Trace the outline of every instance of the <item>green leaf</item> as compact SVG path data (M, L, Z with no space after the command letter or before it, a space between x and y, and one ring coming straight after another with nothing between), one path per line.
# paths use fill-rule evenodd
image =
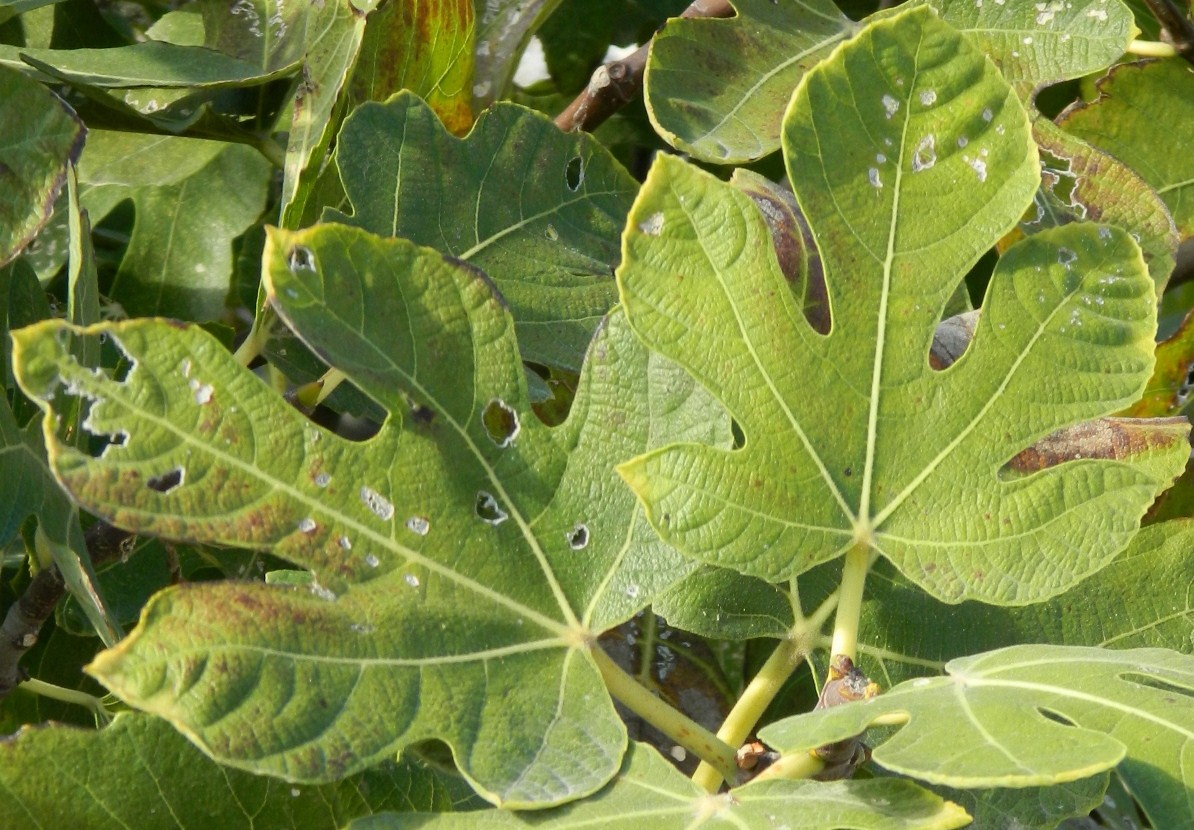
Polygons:
M782 113L798 80L858 28L843 15L830 0L786 0L782 4L766 0L732 0L737 16L727 19L673 19L655 36L647 63L644 94L653 125L674 146L701 160L728 165L760 158L779 148Z
M860 665L871 678L888 686L925 672L925 668L964 655L1029 641L1061 645L1124 648L1152 647L1188 651L1194 642L1194 600L1172 586L1194 583L1194 520L1178 520L1146 527L1139 532L1125 552L1097 574L1070 591L1041 604L1015 609L995 608L974 603L946 606L929 597L888 568L880 566L869 575L860 625ZM808 575L809 590L817 582L834 583L839 575L831 571ZM1116 598L1115 613L1108 610L1108 597Z
M132 200L136 215L129 243L108 293L132 315L163 315L196 320L214 320L224 315L233 267L232 241L256 222L265 208L271 171L267 161L248 146L186 138L96 131L91 134L80 164L80 177L85 186L81 199L98 221L124 200Z
M244 61L212 49L177 45L159 41L147 41L128 46L99 49L46 49L0 45L0 66L28 70L29 66L52 68L57 75L79 84L101 88L155 87L164 88L180 87L214 89L259 85L294 72L294 64L283 65L269 71L264 71Z
M1011 789L1001 788L978 790L961 790L949 788L935 788L940 795L961 806L973 816L973 828L1014 828L1018 830L1054 830L1064 819L1086 817L1103 802L1109 779L1107 772L1088 778L1048 787Z
M1039 115L1033 119L1033 135L1042 155L1042 183L1030 213L1020 223L1019 230L1028 235L1043 229L1089 218L1125 229L1138 241L1158 295L1162 294L1173 270L1179 238L1168 210L1158 194L1136 173L1120 161L1061 130L1049 120Z
M425 2L384 4L368 17L360 50L347 91L353 105L366 101L384 101L404 88L423 98L451 133L466 133L473 122L472 99L474 13L472 0L425 0Z
M559 5L559 0L473 0L477 15L474 55L475 64L473 89L473 108L479 112L503 96L515 72L520 57L535 31Z
M847 827L857 830L929 830L962 827L970 822L964 810L907 781L889 779L827 783L787 780L756 782L716 796L701 789L650 748L638 743L631 747L618 777L597 795L577 804L532 815L493 810L451 815L381 815L355 820L349 830L399 830L418 827L432 830L537 827L559 830L566 828L599 827L616 830L722 828L773 827L780 818L788 830L822 830L827 827Z
M55 725L23 729L16 737L0 743L0 819L9 830L55 826L101 830L117 826L150 830L185 827L324 829L342 826L353 818L383 810L451 810L469 797L465 785L415 762L388 763L331 785L299 787L233 770L224 769L208 759L162 719L127 712L118 716L111 726L98 731Z
M972 0L926 0L944 19L962 31L999 66L1005 78L1028 103L1039 88L1065 80L1082 77L1108 67L1122 56L1136 33L1132 12L1119 0L1049 0L1045 2L976 2Z
M40 84L0 66L0 267L12 261L49 220L56 199L64 183L68 165L78 159L86 130L81 121L63 101Z
M1058 122L1065 130L1100 148L1136 170L1159 194L1171 211L1180 236L1184 240L1194 235L1194 161L1173 145L1171 137L1179 134L1194 114L1194 69L1185 60L1173 59L1119 65L1098 84L1099 98L1088 104L1079 104L1062 115Z
M212 338L197 328L144 319L90 328L116 341L134 366L122 380L79 368L58 338L71 328L51 322L16 333L18 380L47 411L46 424L78 394L93 401L85 424L92 433L125 437L95 459L54 440L51 452L55 472L77 500L119 526L163 537L266 549L315 574L311 590L233 582L170 588L148 603L138 630L89 669L124 700L169 719L215 757L234 765L296 780L327 781L359 770L411 743L435 737L451 745L457 764L487 799L509 805L544 805L598 790L617 769L627 738L587 652L597 633L627 619L693 566L659 542L611 468L615 461L677 437L713 441L721 419L711 401L681 372L638 347L620 316L614 316L595 341L566 424L552 430L537 422L527 398L511 320L489 282L473 268L403 240L385 240L343 225L324 225L299 234L273 233L266 254L266 283L274 305L306 342L391 413L378 436L359 445L318 429L243 368Z
M913 679L869 700L821 710L780 721L759 731L761 740L785 753L803 752L823 744L857 735L885 714L907 719L906 725L874 749L873 760L888 770L935 783L964 788L1038 786L1081 779L1118 765L1117 770L1156 827L1181 827L1194 822L1185 760L1194 746L1194 699L1194 657L1160 649L1122 650L1032 645L1009 648L952 661L947 665L948 677Z
M437 249L481 268L491 277L512 309L524 358L536 362L575 369L599 320L616 300L612 271L618 260L617 240L637 184L600 144L585 134L562 134L547 117L507 102L487 109L464 140L449 136L430 108L417 97L404 91L385 104L362 105L346 122L338 142L336 161L354 212L351 217L329 216L383 235L400 236Z
M1155 369L1140 400L1127 409L1124 414L1134 417L1154 417L1172 415L1178 412L1189 399L1188 381L1194 362L1194 311L1190 311L1184 318L1176 331L1169 337L1157 344Z
M1040 180L1027 117L1011 89L981 53L924 7L878 22L804 78L785 118L785 153L790 179L819 248L833 319L828 335L818 334L797 308L770 243L767 225L750 197L673 157L658 158L629 216L618 280L630 324L648 346L683 365L727 407L746 440L735 452L684 444L662 448L619 467L665 541L702 560L777 583L861 545L890 558L906 576L942 600L1024 604L1056 595L1107 564L1131 539L1148 504L1182 468L1189 453L1186 423L1081 422L1114 411L1137 397L1151 370L1156 297L1138 247L1123 230L1075 223L1027 238L1003 255L991 279L977 331L966 353L946 371L934 371L927 359L936 324L966 271L1024 213Z

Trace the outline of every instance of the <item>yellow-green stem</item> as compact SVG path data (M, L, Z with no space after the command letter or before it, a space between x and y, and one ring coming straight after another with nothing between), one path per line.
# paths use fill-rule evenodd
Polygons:
M718 731L718 738L733 747L740 746L754 729L763 713L779 692L784 684L808 654L807 637L794 636L780 642L764 665L747 686ZM722 773L711 764L701 763L693 776L693 781L712 793L718 789L723 779Z
M240 365L247 367L261 354L268 339L267 327L255 322L247 337L236 351L234 357ZM264 314L269 312L265 310Z
M866 577L872 561L868 545L859 542L845 554L844 560L843 573L838 593L838 603L831 652L831 656L843 655L855 661L857 654L857 642L862 600Z
M301 406L311 409L325 401L347 377L341 370L331 368L320 378L297 388L295 394L295 399Z
M615 698L633 712L686 750L714 766L726 780L735 781L738 771L735 761L735 750L705 728L657 697L616 664L600 647L594 646L590 651L608 690Z
M808 779L820 772L825 766L823 761L808 752L798 752L783 756L760 773L755 780L774 779Z
M92 712L104 725L111 721L112 717L100 699L84 692L66 688L35 679L29 679L21 683L19 688L47 698L70 704L83 706Z
M1133 39L1127 49L1128 53L1144 57L1154 57L1163 58L1180 56L1179 51L1172 45L1164 42Z

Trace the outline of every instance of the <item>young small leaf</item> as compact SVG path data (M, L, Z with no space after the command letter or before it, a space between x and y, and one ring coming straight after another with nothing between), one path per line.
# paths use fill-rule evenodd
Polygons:
M921 6L874 24L804 78L785 117L785 153L791 182L820 251L832 321L828 335L820 335L795 304L772 247L767 226L750 197L673 157L658 158L629 216L618 280L630 324L647 345L683 365L725 404L746 440L734 452L688 444L662 448L618 468L647 507L649 519L666 541L701 559L776 583L862 545L891 559L904 574L942 600L1024 604L1056 595L1102 567L1131 539L1148 504L1182 470L1189 452L1186 422L1091 421L1136 400L1152 368L1156 298L1138 246L1125 231L1073 223L1028 237L1003 255L990 282L978 328L965 354L944 372L932 369L928 357L937 322L968 268L1022 216L1039 184L1037 155L1024 108L991 63L958 32Z

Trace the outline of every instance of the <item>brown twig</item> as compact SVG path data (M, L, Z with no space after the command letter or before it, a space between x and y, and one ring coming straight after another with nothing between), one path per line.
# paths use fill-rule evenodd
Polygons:
M650 40L627 57L604 64L595 70L587 86L555 119L556 125L564 132L591 131L640 93L650 45ZM735 12L729 0L696 0L679 16L683 18L724 18L734 16Z
M29 675L19 663L25 653L36 644L40 631L67 589L63 578L56 565L50 565L38 571L17 601L9 608L0 627L0 701L4 700ZM128 541L133 537L127 532L113 527L104 522L96 522L85 532L86 548L93 565L97 568L126 555Z
M1162 27L1164 33L1177 51L1189 62L1194 63L1194 23L1170 0L1145 0L1147 5Z

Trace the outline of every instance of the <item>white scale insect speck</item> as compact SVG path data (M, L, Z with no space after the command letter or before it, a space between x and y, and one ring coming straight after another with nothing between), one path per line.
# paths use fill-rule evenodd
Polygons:
M887 161L887 157L882 153L878 153L875 158L877 163L882 164Z
M328 486L331 480L330 474L326 472L321 472L315 477L314 481L317 486L323 488Z
M189 358L184 358L180 364L180 369L184 378L188 378L193 364Z
M877 168L872 167L868 169L868 180L871 186L878 189L883 187L883 185Z
M937 96L935 90L930 89L919 92L919 100L923 106L928 107L935 103Z
M957 145L959 148L963 148L967 146L969 142L968 138L964 136L959 136L957 140Z
M383 520L387 521L393 518L395 510L393 504L380 494L374 490L366 486L362 486L359 492L360 498L369 509L376 515Z
M418 588L420 584L418 577L413 574L406 574L404 577L405 582L412 588Z
M378 557L371 553L365 556L364 560L366 565L371 568L375 568L380 565L380 561Z
M341 548L345 550L350 550L352 547L352 543L350 539L346 536L342 536L338 538L338 543Z
M1093 18L1101 22L1107 22L1107 13L1105 10L1097 9L1092 9L1088 11L1086 16Z
M313 518L307 517L300 520L297 525L298 531L310 534L316 530L317 524Z
M979 182L985 182L987 178L987 166L985 161L980 158L974 158L972 159L964 157L968 164L976 172Z
M889 94L886 94L882 96L881 102L887 119L891 119L899 109L899 101Z
M982 112L982 117L984 121L990 123L993 119L993 111L989 108L985 108Z
M430 526L429 520L421 516L412 516L406 520L405 525L408 530L420 536L425 536L429 532Z
M211 400L214 393L214 387L209 384L203 384L196 379L190 379L189 385L193 393L194 399L197 405L207 405Z

